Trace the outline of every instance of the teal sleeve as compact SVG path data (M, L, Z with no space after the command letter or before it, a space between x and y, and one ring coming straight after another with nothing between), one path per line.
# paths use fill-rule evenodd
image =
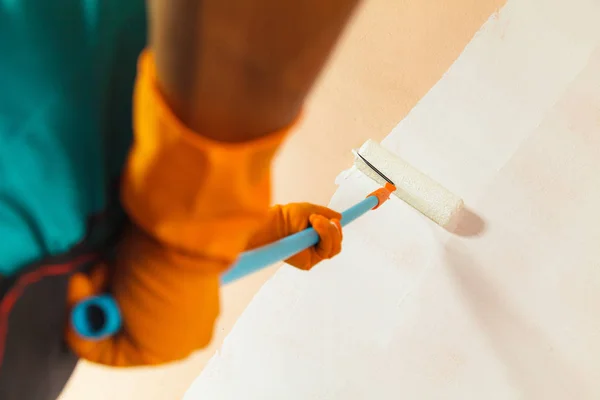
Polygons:
M0 275L11 276L28 264L47 257L65 252L82 240L86 233L86 221L89 216L103 211L119 176L131 139L131 104L137 57L144 46L146 29L144 0L0 0L0 122Z

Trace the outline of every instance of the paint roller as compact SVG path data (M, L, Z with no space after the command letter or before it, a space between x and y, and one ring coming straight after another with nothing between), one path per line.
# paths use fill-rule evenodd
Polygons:
M464 206L463 200L434 180L389 151L373 140L368 140L356 153L355 166L363 173L375 181L382 185L389 181L394 182L396 189L393 194L442 227L449 227L458 213Z
M342 213L341 225L345 226L371 210L378 208L393 194L442 227L448 226L464 205L462 199L449 191L441 185L374 141L369 139L358 151L354 151L356 168L382 186L363 200ZM298 253L317 244L319 240L318 234L311 227L265 246L242 253L232 268L222 276L221 283L227 284L278 262L285 260ZM71 324L78 334L90 340L100 340L115 334L121 328L121 317L117 303L110 295L105 294L85 299L74 307L71 314Z

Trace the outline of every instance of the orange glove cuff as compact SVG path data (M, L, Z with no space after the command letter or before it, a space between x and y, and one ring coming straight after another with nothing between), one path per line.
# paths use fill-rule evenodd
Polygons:
M231 262L245 246L249 233L257 227L267 210L270 200L270 165L276 151L288 131L289 127L256 140L242 143L223 143L208 139L184 126L166 104L157 86L154 61L150 50L140 56L135 94L134 124L135 138L125 171L122 189L122 203L133 221L162 243L187 253ZM227 233L227 239L220 235L215 232Z

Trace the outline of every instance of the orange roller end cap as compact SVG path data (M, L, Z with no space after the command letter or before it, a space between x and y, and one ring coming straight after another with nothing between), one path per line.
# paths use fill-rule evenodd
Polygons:
M396 187L392 184L388 182L389 183L386 183L384 187L378 189L367 196L368 197L373 196L377 197L378 201L378 204L372 209L374 210L378 208L389 199L390 195L396 190Z

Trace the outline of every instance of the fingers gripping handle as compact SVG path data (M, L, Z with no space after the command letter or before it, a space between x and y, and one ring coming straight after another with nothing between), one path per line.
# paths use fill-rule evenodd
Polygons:
M222 284L227 284L276 263L287 259L300 252L317 244L320 238L313 228L308 228L302 231L260 248L242 253L235 264L221 278ZM100 340L112 336L120 330L122 321L118 305L112 296L106 294L92 297L79 303L73 308L70 321L74 330L81 336L90 340ZM342 213L341 226L346 226L370 210L377 208L387 200L392 191L387 187L379 189L357 204Z

